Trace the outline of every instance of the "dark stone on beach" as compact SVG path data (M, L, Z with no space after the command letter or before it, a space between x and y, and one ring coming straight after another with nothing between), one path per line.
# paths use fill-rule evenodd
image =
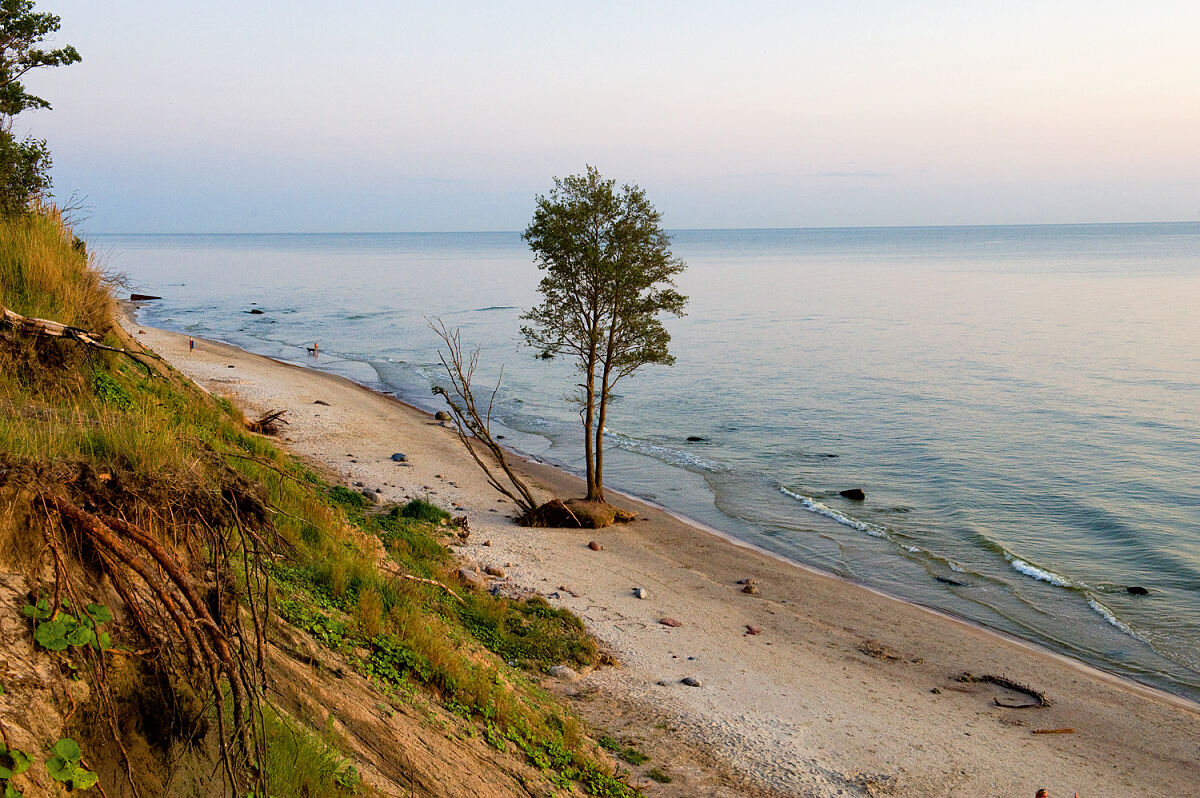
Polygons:
M263 315L264 311L258 308L254 308L244 312L253 315Z
M605 548L597 542L593 540L588 543L588 548L593 551L600 551Z
M365 489L360 492L369 504L378 504L380 500L377 494L369 489Z
M437 411L434 415L435 420L442 421L450 421L451 417L449 413L445 411Z
M682 627L682 623L675 619L670 617L664 617L658 622L662 625L674 628Z
M130 301L144 301L157 300L162 298L159 296L134 293L130 295Z
M681 680L682 684L693 687L702 687L702 681L696 677L692 676L688 676Z
M393 453L391 456L391 460L397 462L407 462L407 456L402 453Z
M693 435L686 437L686 441L691 442L707 442L708 439L700 436Z
M935 579L939 582L953 586L963 587L968 586L967 583L943 576L936 576Z
M850 500L861 501L865 500L865 492L860 488L849 489L840 491L839 495Z
M226 366L228 367L226 368L234 368L236 367L232 364L230 364Z
M1132 595L1149 595L1149 590L1144 587L1140 586L1129 586L1125 588L1127 592Z

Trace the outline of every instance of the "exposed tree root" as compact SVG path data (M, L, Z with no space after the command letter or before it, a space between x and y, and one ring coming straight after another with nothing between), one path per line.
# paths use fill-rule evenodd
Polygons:
M118 353L131 359L146 370L149 377L155 376L150 366L139 357L149 357L160 359L157 355L146 351L135 353L123 348L107 346L99 341L96 334L52 320L41 319L23 316L5 307L0 307L0 325L12 328L20 333L62 338L75 341L91 348Z

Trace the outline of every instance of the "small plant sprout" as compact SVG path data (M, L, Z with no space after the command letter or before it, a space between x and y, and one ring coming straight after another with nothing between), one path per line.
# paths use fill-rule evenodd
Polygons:
M0 741L0 780L3 784L4 789L3 794L4 798L23 798L23 793L11 784L11 779L29 769L32 763L31 757L16 748L9 748L4 742Z
M35 641L44 648L51 651L62 651L68 648L89 646L94 649L105 650L110 647L110 637L107 632L99 630L100 625L111 621L113 616L105 605L87 604L84 611L77 616L61 609L56 615L45 598L40 598L35 605L26 605L22 612L37 623L34 635ZM69 610L69 603L64 601L63 608Z
M100 779L95 773L85 768L82 763L82 753L77 743L71 738L63 738L54 745L55 756L46 762L46 767L51 777L58 782L69 785L72 789L87 790L96 785Z

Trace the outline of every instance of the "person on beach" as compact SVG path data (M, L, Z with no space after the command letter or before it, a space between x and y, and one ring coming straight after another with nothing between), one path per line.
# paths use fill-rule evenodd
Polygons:
M190 337L189 338L189 351L194 351L195 346L194 345L194 339Z

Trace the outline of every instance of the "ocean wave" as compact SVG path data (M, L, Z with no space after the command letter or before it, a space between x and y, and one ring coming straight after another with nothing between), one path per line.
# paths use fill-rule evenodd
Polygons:
M1005 551L1005 558L1015 570L1033 578L1059 587L1068 588L1079 587L1075 583L1065 577L1034 565Z
M875 537L885 538L889 537L887 528L880 525L874 524L850 517L808 496L794 492L785 487L780 486L780 492L798 501L805 509Z
M1089 595L1087 601L1089 606L1104 618L1107 622L1121 631L1139 640L1144 640L1144 638L1117 617L1109 608L1102 604L1092 596Z
M617 432L606 426L604 430L605 436L618 448L655 458L663 462L693 471L716 473L728 471L728 467L714 460L669 447L651 443Z

